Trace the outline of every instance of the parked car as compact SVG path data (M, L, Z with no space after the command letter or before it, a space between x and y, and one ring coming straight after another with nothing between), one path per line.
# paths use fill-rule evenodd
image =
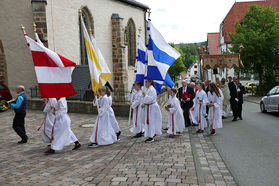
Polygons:
M261 112L265 113L266 112L279 112L279 85L271 89L262 99L260 103L260 106Z
M8 101L12 99L12 96L8 87L2 83L0 83L0 103L2 99L3 100L4 100ZM5 110L2 106L2 104L0 104L0 111L4 111Z
M258 85L256 83L248 82L247 84L246 82L245 89L246 93L248 93L255 92L257 88Z

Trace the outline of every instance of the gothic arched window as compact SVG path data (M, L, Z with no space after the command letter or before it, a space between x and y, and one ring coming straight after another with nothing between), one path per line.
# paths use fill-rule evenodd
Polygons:
M127 33L128 55L128 65L131 66L135 66L136 58L136 30L134 21L130 18L127 25L126 29Z
M87 29L88 33L92 32L93 36L94 34L94 23L92 15L87 7L82 7L81 10L83 19ZM79 23L80 37L80 45L81 61L81 65L88 65L88 59L86 49L85 43L81 27L80 17L79 19Z

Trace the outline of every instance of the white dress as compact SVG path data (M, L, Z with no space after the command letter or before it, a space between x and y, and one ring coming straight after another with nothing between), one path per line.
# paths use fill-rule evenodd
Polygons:
M99 112L95 122L94 128L93 130L91 138L90 136L90 141L99 145L107 145L112 144L117 141L117 138L114 130L112 127L112 122L114 122L111 117L112 108L110 106L109 99L106 94L98 99L97 99L99 107L98 113ZM97 105L96 102L93 101L93 105L95 106Z
M50 143L51 138L52 134L52 130L55 118L55 116L52 111L51 106L55 106L57 102L56 98L49 98L47 103L43 111L45 114L44 125L43 123L42 130L42 141L45 143Z
M137 134L141 132L143 132L144 123L143 116L143 110L141 106L142 101L143 97L142 90L140 90L134 93L133 94L133 100L131 106L131 107L133 110L133 127L129 129L132 133Z
M51 149L56 150L62 150L64 146L67 146L74 142L78 141L78 140L72 131L70 126L71 122L71 121L67 113L67 102L65 98L60 98L57 102L55 106L55 123L54 123L52 135L53 139L51 143Z
M172 135L176 135L177 132L183 132L183 131L185 127L185 123L183 113L183 111L180 105L180 103L176 96L172 97L173 96L169 96L169 99L168 104L172 107L169 109L168 122L168 129L167 133Z
M112 125L113 130L114 128L115 133L118 133L120 130L118 123L115 117L115 114L111 106L112 106L112 97L110 96L106 98L108 98L110 109L109 107L110 112L108 113L111 115L109 115L111 119L112 123L111 123Z
M204 90L200 90L196 92L196 95L193 101L193 107L192 107L194 110L191 109L192 113L192 121L196 121L194 122L199 125L199 129L204 130L205 127L207 127L207 124L205 116L206 114L206 104L208 101L208 99L205 91Z
M146 89L146 94L143 99L144 109L144 118L145 132L144 136L147 137L152 138L156 135L161 135L162 133L162 117L161 112L156 100L157 98L157 94L155 88L152 86L150 86L150 87Z
M208 103L212 103L215 105L211 107L209 107L208 116L209 125L212 126L213 129L220 128L222 128L222 97L218 97L215 93L216 92L211 93L209 90L208 95Z
M227 117L229 113L230 105L230 92L227 84L223 84L225 85L221 85L221 89L223 93L224 96L223 105L222 104L223 108L222 115L225 117Z

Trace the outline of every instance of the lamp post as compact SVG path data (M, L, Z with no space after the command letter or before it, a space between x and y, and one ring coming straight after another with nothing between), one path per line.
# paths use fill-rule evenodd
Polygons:
M203 52L203 47L200 46L196 49L198 50L199 58L199 72L200 80L204 80L202 78L202 68L201 63Z
M240 81L240 66L241 62L240 64L241 61L242 53L244 46L241 44L240 43L239 50L240 54L239 58L238 71L238 81Z

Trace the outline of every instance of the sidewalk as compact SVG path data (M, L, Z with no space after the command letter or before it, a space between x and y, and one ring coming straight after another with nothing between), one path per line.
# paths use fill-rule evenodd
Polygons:
M41 133L36 130L43 119L43 114L39 111L29 111L26 120L26 129L29 136L29 143L20 146L16 143L19 139L12 129L11 125L13 113L10 109L8 112L0 113L0 141L1 145L0 150L1 163L0 176L0 185L14 184L19 185L112 185L182 185L190 186L201 185L236 185L233 179L211 141L207 134L196 134L194 127L186 129L184 133L174 138L169 138L165 132L162 136L157 136L154 143L148 144L144 143L144 138L135 139L131 138L132 134L128 131L127 118L117 117L120 127L122 131L121 140L115 144L96 148L88 148L87 144L93 128L92 124L96 120L96 115L70 113L70 117L72 121L72 129L82 144L82 148L77 151L71 151L73 145L65 148L61 151L49 156L45 156L43 152L47 150L47 145L41 142ZM162 110L163 116L163 126L166 126L167 118L166 112Z
M262 97L255 96L251 95L246 95L242 98L244 98L244 101L250 102L258 104L260 104L261 99Z

